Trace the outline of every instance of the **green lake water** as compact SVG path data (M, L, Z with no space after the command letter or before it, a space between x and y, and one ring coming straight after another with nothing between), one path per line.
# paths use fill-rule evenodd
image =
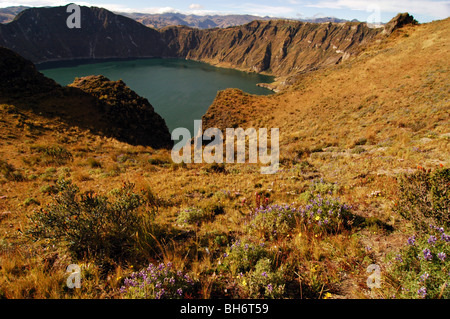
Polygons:
M112 80L122 79L128 86L138 94L148 99L157 113L161 115L165 120L170 132L177 127L184 127L189 129L192 134L194 120L199 119L205 114L208 108L212 103L218 91L228 88L237 88L248 93L260 95L273 94L270 90L256 86L257 83L269 83L273 81L273 77L257 74L252 74L230 69L219 68L200 62L177 59L167 59L154 58L146 59L96 62L92 63L82 62L66 62L50 63L39 66L39 70L46 76L53 79L61 85L66 85L72 83L75 77L80 77L90 75L103 75Z

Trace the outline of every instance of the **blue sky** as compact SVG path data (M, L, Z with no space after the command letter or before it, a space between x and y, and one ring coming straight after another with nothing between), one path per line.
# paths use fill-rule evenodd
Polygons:
M387 22L399 12L410 12L419 22L423 23L450 17L450 0L374 0L370 1L352 0L167 0L163 1L159 0L142 1L136 0L85 0L71 2L83 5L103 7L113 11L158 13L169 12L175 12L199 14L252 14L262 16L269 16L291 18L305 18L327 16L332 16L349 20L356 19L363 21L374 22L378 21ZM38 6L55 6L64 5L72 1L50 0L0 0L0 7L17 5Z

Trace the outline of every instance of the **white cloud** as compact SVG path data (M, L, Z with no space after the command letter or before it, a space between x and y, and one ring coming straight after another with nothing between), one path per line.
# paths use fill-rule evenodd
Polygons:
M374 0L369 2L356 0L320 0L316 3L307 5L305 6L318 8L341 9L349 9L353 10L366 11L370 8L378 7L381 12L393 12L397 13L401 12L405 12L428 15L443 18L447 18L450 14L450 1L446 0L437 1L425 0L398 0L394 1L390 0Z
M20 0L13 2L0 0L0 7L17 6L22 5L32 7L55 6L64 6L70 3L75 3L82 6L86 6L91 7L91 6L104 8L111 11L116 12L125 12L130 13L134 12L149 13L156 13L158 14L171 12L175 13L180 11L172 7L153 7L138 9L132 9L125 5L120 4L96 3L95 0L92 2L81 1L65 0Z
M0 0L0 7L18 6L22 5L31 7L56 6L65 6L70 3L75 3L81 6L88 6L88 7L92 6L105 8L112 11L124 11L128 12L135 11L128 8L127 6L119 4L97 4L94 2L81 1L65 0L18 0L13 2Z
M246 3L242 4L236 4L230 5L234 10L238 10L242 13L244 13L259 16L269 16L273 17L282 16L294 15L296 11L294 8L286 6L276 6L266 5L254 3Z
M172 7L148 7L150 8L136 9L132 10L135 12L146 13L160 14L165 13L176 13L180 12L180 11Z
M191 4L189 7L189 9L194 10L200 10L204 8L202 5L198 4Z

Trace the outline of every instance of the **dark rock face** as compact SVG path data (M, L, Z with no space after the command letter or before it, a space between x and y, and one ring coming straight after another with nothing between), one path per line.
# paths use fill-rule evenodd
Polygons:
M38 72L34 65L16 53L8 49L0 47L0 96L29 96L50 91L61 88L56 82L51 79L45 77L42 73Z
M407 13L400 13L392 19L386 24L385 29L385 33L390 34L394 31L406 25L410 24L414 25L419 23L414 19L415 18Z
M13 104L20 108L32 109L35 113L50 117L58 117L65 123L87 129L97 134L115 138L121 141L134 145L143 145L155 148L170 148L173 144L171 137L165 122L154 110L148 100L139 96L121 81L110 81L103 76L91 76L78 79L67 87L62 87L39 72L32 63L14 52L5 48L0 48L0 103L6 103Z
M125 85L124 81L111 81L105 77L101 76L89 76L77 79L68 87L77 88L90 95L96 98L96 105L102 116L102 121L110 123L105 130L106 134L114 136L120 140L125 140L131 144L140 145L150 145L157 148L168 147L172 146L172 141L167 127L163 118L155 112L153 106L149 103L147 99L141 97Z
M106 58L113 57L117 58L126 57L147 57L160 56L162 45L158 31L147 27L131 19L113 13L105 9L81 7L81 28L67 28L66 21L71 13L66 13L66 7L53 7L51 8L32 8L25 10L18 14L14 21L4 25L0 25L0 45L15 51L35 63L39 62L57 60Z

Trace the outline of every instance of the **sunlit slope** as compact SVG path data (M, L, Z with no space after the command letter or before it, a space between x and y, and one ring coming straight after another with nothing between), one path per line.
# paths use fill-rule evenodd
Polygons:
M203 119L205 127L279 127L282 158L294 160L303 154L324 150L325 147L335 147L334 152L351 149L357 146L362 149L354 153L366 151L379 152L400 157L416 156L418 160L431 160L449 161L449 108L449 35L450 19L427 24L405 27L396 31L389 37L367 48L362 54L339 65L305 75L287 91L273 96L261 97L247 95L237 90L221 91Z

